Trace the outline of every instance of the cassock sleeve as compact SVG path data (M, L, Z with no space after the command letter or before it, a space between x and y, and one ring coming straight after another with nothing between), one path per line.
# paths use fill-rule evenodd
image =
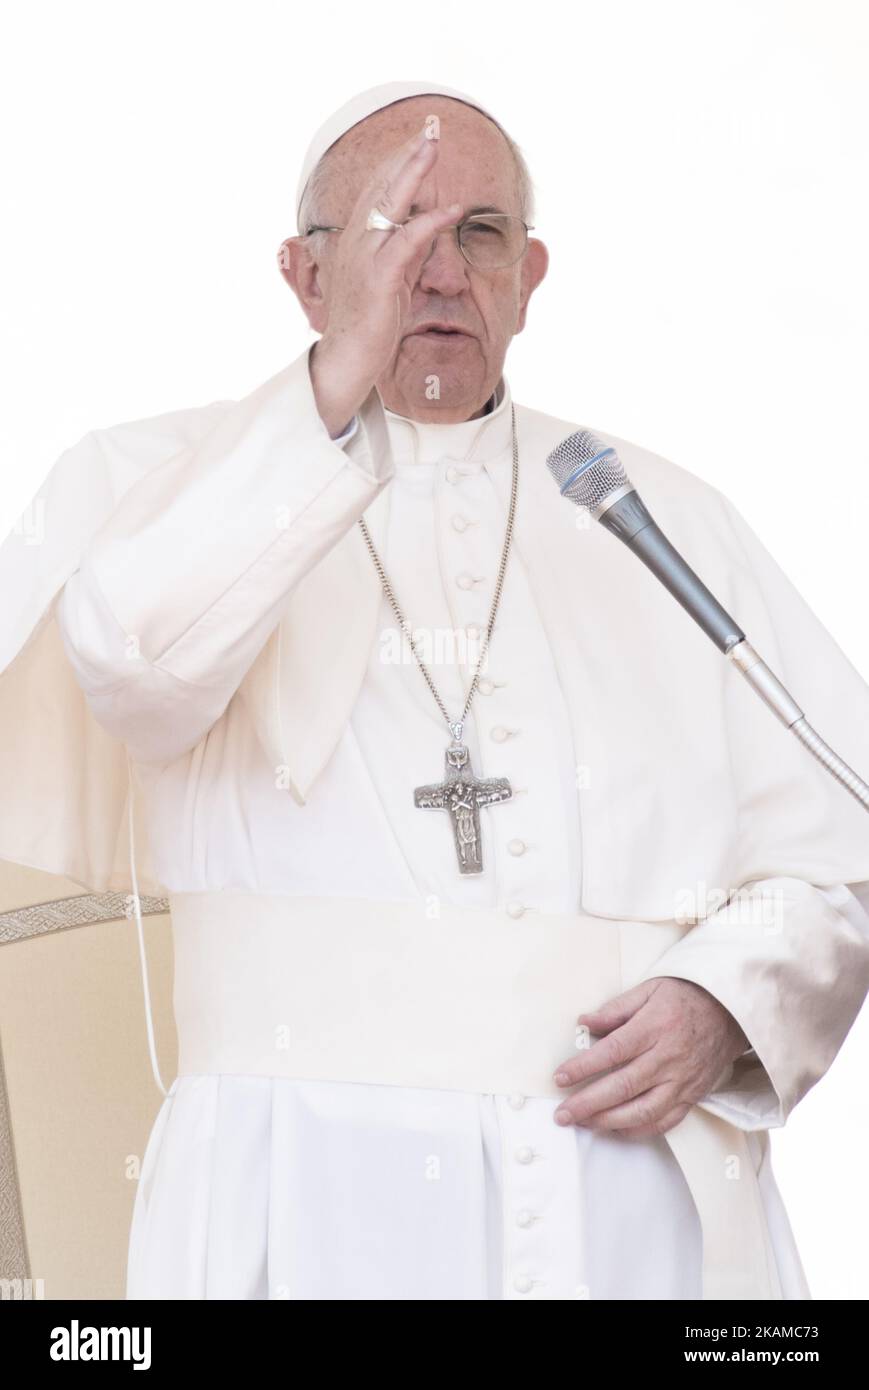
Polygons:
M691 980L708 990L738 1021L752 1047L715 1084L699 1106L747 1131L782 1126L795 1106L829 1069L869 992L869 874L869 816L780 724L734 671L728 683L726 738L738 796L739 869L730 880L736 890L721 907L696 923L655 961L644 978L671 976ZM805 711L807 719L850 765L866 775L869 688L735 506L720 494L731 532L729 567L738 584L735 592L748 636Z
M135 761L164 765L195 746L220 716L277 623L283 601L299 581L346 533L389 481L392 465L387 436L362 411L339 437L332 440L317 410L305 351L294 363L232 406L205 435L136 481L92 538L58 598L56 614L66 653L95 718L107 731L124 741Z
M683 938L665 951L642 978L673 977L690 980L708 990L737 1019L752 1047L735 1061L699 1106L746 1131L782 1126L797 1103L828 1070L858 1014L869 987L869 917L862 903L869 905L869 883L821 887L790 877L761 880L748 884L717 911L692 927Z

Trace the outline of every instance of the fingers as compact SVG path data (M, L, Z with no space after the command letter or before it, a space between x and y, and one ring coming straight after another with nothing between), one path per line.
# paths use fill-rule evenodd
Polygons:
M596 1042L590 1047L580 1048L575 1056L564 1061L556 1070L554 1078L559 1085L574 1085L608 1069L624 1067L647 1052L654 1044L647 1034L644 1026L629 1022Z
M580 1104L583 1093L578 1093L561 1103L554 1113L554 1121L561 1126L574 1124L599 1132L634 1130L643 1132L647 1135L661 1133L660 1125L676 1108L683 1107L683 1115L690 1107L681 1099L677 1085L671 1081L650 1085L648 1077L632 1097L620 1104L604 1104L587 1113L588 1107Z
M669 1069L663 1070L661 1061L651 1049L630 1063L584 1084L561 1102L559 1109L567 1114L574 1123L591 1124L608 1111L621 1109L632 1104L652 1087L672 1084L673 1079Z
M385 159L374 171L358 198L347 225L357 231L366 231L365 225L371 208L377 206L391 221L400 222L405 220L421 184L437 158L437 140L428 138L426 125ZM384 232L382 236L390 236L390 232Z
M337 362L352 363L350 378L374 384L391 358L399 340L403 314L422 264L438 232L459 220L462 206L440 207L411 218L409 214L423 182L438 156L434 141L427 139L425 128L394 151L378 167L359 196L336 247L326 334L335 349L330 358L333 376L342 374ZM388 230L367 230L367 220L373 206L398 225ZM339 393L340 401L347 399L346 393Z
M377 264L387 273L397 274L403 272L426 254L433 239L442 229L459 221L462 210L462 205L457 203L415 216L393 233L388 233L389 239L378 253Z
M653 1107L650 1102L649 1113L653 1114L655 1110L660 1111L649 1122L636 1125L598 1125L592 1126L596 1131L609 1133L614 1137L631 1141L643 1141L666 1134L683 1120L691 1108L690 1104L682 1103L667 1108L664 1101Z
M626 1023L649 998L656 990L660 984L660 979L656 978L645 981L608 1001L596 1010L579 1015L577 1023L587 1025L594 1033L605 1033Z
M392 153L374 172L356 202L346 230L357 246L366 248L385 280L385 287L394 286L423 259L434 237L443 229L458 222L462 212L461 204L442 206L410 218L410 212L422 183L437 159L437 140L428 137L429 127L427 122L423 128ZM399 226L397 230L370 231L366 225L371 207L376 207Z

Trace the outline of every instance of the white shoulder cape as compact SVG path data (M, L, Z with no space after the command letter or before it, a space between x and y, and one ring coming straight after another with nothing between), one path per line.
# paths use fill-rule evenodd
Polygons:
M740 676L637 560L598 525L579 533L574 510L559 497L543 465L547 451L578 425L517 406L525 472L516 531L566 689L576 732L578 762L595 771L581 794L585 911L640 920L670 918L675 889L703 883L732 889L752 879L789 874L820 885L869 880L869 817L774 718ZM62 454L0 550L0 777L4 791L0 816L0 861L41 869L97 893L129 891L127 750L97 724L68 664L52 610L90 539L126 492L146 473L208 436L238 435L238 421L263 406L269 390L299 374L298 361L248 396L91 431ZM869 687L726 496L687 470L605 431L596 430L618 453L659 524L737 621L821 734L862 777L869 777ZM278 645L284 665L280 717L293 777L291 792L301 801L334 745L349 707L333 698L324 712L317 682L346 683L349 702L372 635L359 614L373 613L374 588L359 594L359 572L346 558L357 537L348 535L288 597L285 615L240 688L266 742L276 722L272 681ZM333 601L346 586L347 604L335 603L317 662L300 660L321 624L315 593L326 582ZM140 893L161 897L166 891L153 874L143 827L138 828L136 853ZM371 392L362 419L383 415L376 392ZM389 504L387 487L372 511Z

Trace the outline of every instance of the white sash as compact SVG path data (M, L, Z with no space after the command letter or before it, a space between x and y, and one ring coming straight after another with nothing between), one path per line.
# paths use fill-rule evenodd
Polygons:
M649 925L588 916L526 914L515 921L502 911L469 910L441 905L428 916L426 902L392 902L235 891L170 894L175 956L174 1002L179 1044L178 1074L240 1073L503 1094L562 1097L552 1072L576 1047L576 1017L626 989L622 972L634 941L648 940ZM743 1131L695 1106L666 1137L690 1187L703 1228L703 1299L781 1299L753 1160ZM685 932L683 924L657 922L653 928L662 952Z

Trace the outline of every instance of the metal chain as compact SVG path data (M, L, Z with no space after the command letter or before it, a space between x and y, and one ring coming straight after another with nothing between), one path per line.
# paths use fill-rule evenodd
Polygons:
M518 483L519 458L515 414L515 407L511 402L512 448L512 487L505 536L490 614L481 652L462 713L458 721L452 721L435 685L430 672L416 649L412 631L399 606L390 581L373 543L364 517L359 517L359 524L385 593L422 673L456 741L461 741L462 729L476 691L498 610L514 528Z

